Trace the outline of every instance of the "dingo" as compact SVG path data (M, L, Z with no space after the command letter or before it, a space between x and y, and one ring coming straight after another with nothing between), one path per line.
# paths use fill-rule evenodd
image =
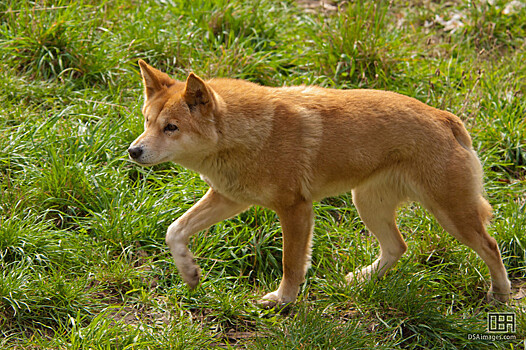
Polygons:
M310 86L273 88L233 79L213 79L206 82L191 72L185 82L178 82L140 59L139 63L144 85L145 102L142 111L145 117L144 132L133 142L128 150L131 159L142 166L172 161L197 172L211 186L205 196L168 228L166 240L182 278L193 289L199 284L200 270L187 246L190 236L216 223L239 213L256 204L277 211L283 231L283 277L278 289L264 296L260 303L268 307L295 301L310 261L310 249L314 220L312 201L352 190L353 201L365 225L377 237L381 249L378 259L369 266L346 276L349 282L383 275L406 252L407 246L395 223L396 209L405 200L419 201L451 235L477 252L488 266L492 282L487 298L508 301L510 294L510 284L496 241L486 233L485 226L491 215L491 207L482 195L482 169L467 132L460 119L451 113L433 108L412 98L390 92L371 90L336 90Z

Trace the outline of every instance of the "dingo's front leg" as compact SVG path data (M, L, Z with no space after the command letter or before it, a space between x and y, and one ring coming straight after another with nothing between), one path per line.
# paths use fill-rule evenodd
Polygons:
M312 202L308 201L301 201L293 206L286 208L277 211L281 224L283 233L283 278L277 290L267 294L258 303L264 307L272 307L287 304L295 301L297 297L301 283L303 283L307 269L310 263L310 250L312 233L314 222L314 218Z
M188 286L193 289L198 285L200 277L200 269L187 246L190 238L193 234L205 229L218 222L233 216L248 208L248 205L235 202L223 196L210 188L203 198L202 198L191 208L173 223L169 226L166 237L166 242L169 247L178 269L183 279Z

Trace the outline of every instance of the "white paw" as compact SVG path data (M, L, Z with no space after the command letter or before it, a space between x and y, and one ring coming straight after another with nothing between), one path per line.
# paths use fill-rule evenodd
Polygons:
M189 287L192 290L196 288L199 283L201 275L201 270L199 266L195 264L192 266L186 266L184 270L182 269L181 268L180 273L184 281Z
M356 283L360 283L371 279L371 272L368 266L365 268L356 272L347 274L345 278L347 283L352 284Z
M275 291L267 294L257 301L257 304L261 307L266 309L270 309L275 307L280 308L284 308L295 301L297 297L284 296L280 293L279 289Z
M185 246L184 249L180 249L173 255L175 263L180 274L185 283L189 286L190 289L195 289L199 283L201 275L200 267L196 264L192 254Z

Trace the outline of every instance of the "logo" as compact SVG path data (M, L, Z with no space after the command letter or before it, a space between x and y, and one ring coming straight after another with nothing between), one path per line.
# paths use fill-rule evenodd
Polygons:
M514 313L496 312L489 312L487 315L488 333L516 333L516 319Z

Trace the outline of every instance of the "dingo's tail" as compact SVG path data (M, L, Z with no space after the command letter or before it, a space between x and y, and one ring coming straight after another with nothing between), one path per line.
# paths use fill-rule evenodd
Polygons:
M472 141L462 121L457 117L447 112L446 120L457 142L470 153L469 161L471 169L473 169L474 173L473 185L476 186L476 191L480 194L478 202L478 212L482 221L487 224L492 219L492 208L488 201L483 196L484 191L482 178L483 176L483 170L479 159L472 147Z
M468 133L464 125L461 120L457 117L447 112L446 120L448 124L451 129L454 136L458 143L463 147L468 150L472 150L472 143L471 138Z

